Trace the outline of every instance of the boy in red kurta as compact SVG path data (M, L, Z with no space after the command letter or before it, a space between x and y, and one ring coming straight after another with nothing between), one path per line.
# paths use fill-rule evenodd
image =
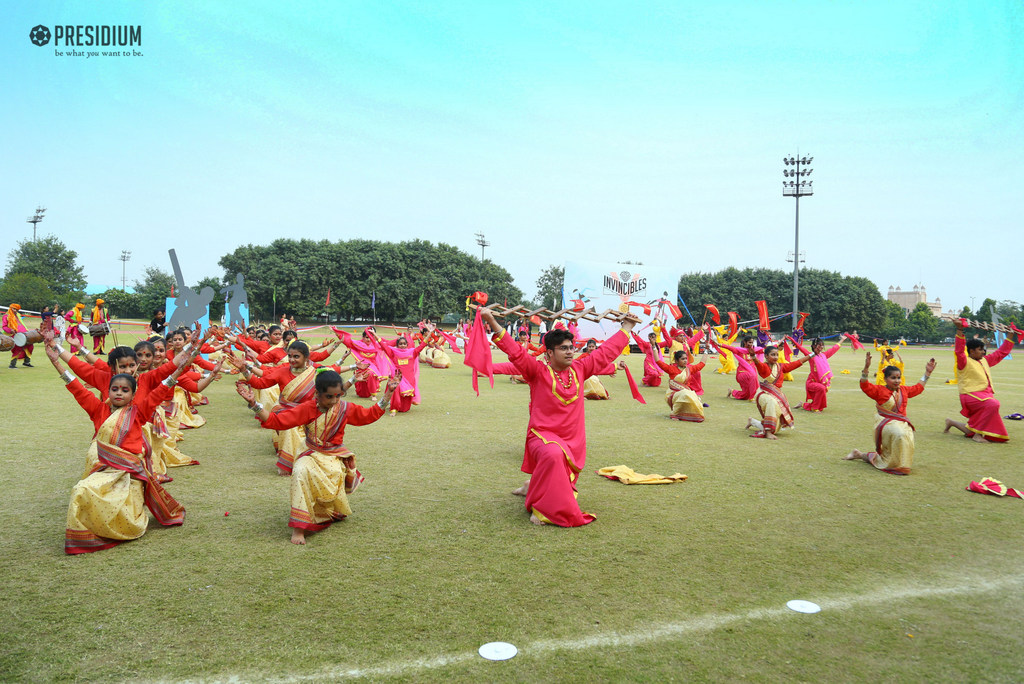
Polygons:
M492 341L506 354L530 386L530 415L522 471L532 475L530 481L516 492L526 495L525 507L531 514L531 521L536 524L550 523L565 527L581 526L594 521L594 516L581 510L576 500L576 479L585 465L586 445L583 386L585 380L614 361L629 342L629 334L638 320L624 319L621 329L585 358L574 361L573 335L565 330L552 330L544 338L546 364L531 356L506 333L490 312L485 310L481 316L495 334Z

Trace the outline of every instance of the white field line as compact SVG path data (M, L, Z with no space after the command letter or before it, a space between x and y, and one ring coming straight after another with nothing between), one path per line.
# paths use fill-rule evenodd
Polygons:
M761 620L784 619L812 620L816 617L794 612L785 607L753 609L737 613L714 613L668 624L646 626L630 632L610 632L577 639L560 639L540 640L517 646L521 656L540 657L559 652L569 652L632 646L675 639L685 634L710 632L735 624ZM813 600L821 606L823 613L843 611L923 598L989 594L1024 586L1024 574L996 579L977 578L951 585L898 587L866 594L849 594L830 598L796 597ZM474 651L411 660L395 661L371 667L340 667L324 669L308 675L230 675L206 681L241 682L255 680L273 682L297 682L408 676L480 659L479 655Z

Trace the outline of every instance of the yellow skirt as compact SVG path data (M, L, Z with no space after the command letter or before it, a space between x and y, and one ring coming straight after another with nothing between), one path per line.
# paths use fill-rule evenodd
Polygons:
M206 422L205 417L193 413L186 396L186 391L180 387L175 387L173 400L176 405L180 429L198 428L203 426Z
M583 394L586 399L603 400L609 398L609 393L603 385L601 381L595 376L591 376L585 380L583 387Z
M435 349L432 357L430 361L432 367L436 368L445 369L451 367L451 360L449 355L441 349Z
M290 494L291 511L289 526L315 531L347 516L352 513L345 491L345 478L349 470L342 461L340 456L313 451L295 461L292 472Z
M904 421L891 420L882 429L879 451L869 455L869 462L875 467L881 470L892 470L904 472L909 472L912 466L915 447L914 430ZM878 416L876 427L883 420L883 416Z
M123 541L139 538L145 533L149 518L144 499L144 486L141 481L132 479L127 472L111 468L105 468L89 475L77 483L73 488L67 515L66 528L73 532L87 531L101 538Z
M705 418L702 399L692 390L686 389L674 391L670 389L666 396L666 400L671 410L671 417L675 419L690 422L703 422Z

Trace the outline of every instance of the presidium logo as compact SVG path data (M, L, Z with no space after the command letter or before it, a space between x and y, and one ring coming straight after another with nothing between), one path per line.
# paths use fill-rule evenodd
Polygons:
M52 40L55 47L66 47L71 49L54 51L56 56L143 56L139 50L110 50L109 48L142 47L142 28L138 25L54 25L52 33L49 27L40 24L32 28L29 33L30 42L39 47L47 46ZM102 51L98 49L87 51L73 49L82 47L108 48Z
M51 38L51 33L48 27L41 25L36 25L30 32L29 36L31 41L34 45L42 47L48 44Z

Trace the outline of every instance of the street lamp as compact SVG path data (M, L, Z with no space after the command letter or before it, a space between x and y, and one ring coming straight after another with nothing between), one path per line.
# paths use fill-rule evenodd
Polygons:
M125 274L126 263L130 260L131 255L131 251L123 250L119 258L122 262L122 289L123 293L126 289L125 284L126 279Z
M813 157L796 157L790 156L784 158L784 164L787 168L783 170L784 177L788 180L783 180L783 196L793 196L796 201L795 226L795 234L793 286L793 330L797 327L799 314L798 295L800 254L799 247L799 197L813 195L813 181L805 179L814 171L808 166L813 162Z
M26 221L33 224L33 243L37 242L36 241L36 232L37 224L42 221L44 217L43 215L47 209L40 206L37 206L34 216L28 218Z

